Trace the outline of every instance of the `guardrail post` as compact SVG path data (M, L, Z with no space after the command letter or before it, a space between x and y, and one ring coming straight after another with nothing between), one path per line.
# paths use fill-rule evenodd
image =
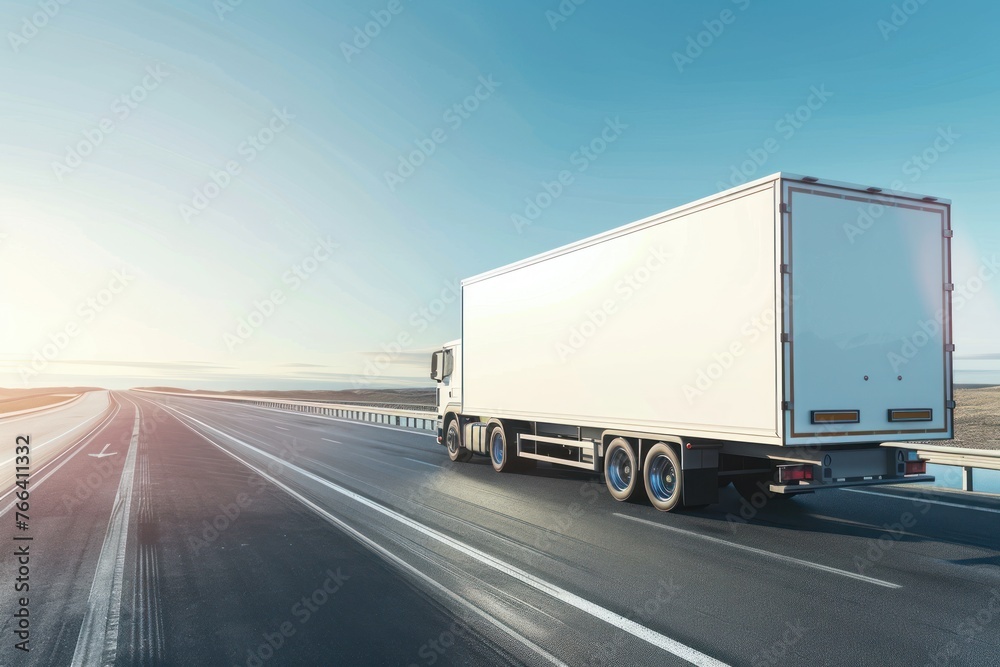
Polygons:
M971 492L974 490L973 479L973 472L974 468L970 466L964 466L962 469L962 485L963 491Z

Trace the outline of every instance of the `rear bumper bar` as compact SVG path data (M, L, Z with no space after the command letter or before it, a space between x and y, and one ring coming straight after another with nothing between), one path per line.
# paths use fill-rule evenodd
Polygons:
M770 484L769 489L773 493L790 495L800 493L808 493L826 489L852 487L931 482L935 481L935 477L931 475L910 475L912 476L864 480L824 483L802 484Z

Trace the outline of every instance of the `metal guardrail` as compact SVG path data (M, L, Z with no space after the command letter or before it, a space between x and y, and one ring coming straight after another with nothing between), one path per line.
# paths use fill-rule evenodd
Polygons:
M382 409L406 410L420 412L434 411L434 406L426 404L368 401L338 401L334 402L318 401L309 401L318 404L334 404L343 406L366 407Z
M964 491L974 491L973 471L977 469L994 470L1000 470L1000 450L986 450L952 447L919 443L887 443L883 446L897 447L915 450L919 458L923 459L932 464L957 467L962 468L962 487Z
M436 431L438 427L436 411L422 411L387 408L368 407L356 405L306 401L297 401L256 397L239 397L227 395L201 394L139 390L147 393L238 402L255 406L336 417L340 418L428 431Z

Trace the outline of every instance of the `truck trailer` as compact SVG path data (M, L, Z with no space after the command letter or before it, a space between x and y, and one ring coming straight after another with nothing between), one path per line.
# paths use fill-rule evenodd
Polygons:
M905 442L953 438L951 229L948 199L779 173L468 279L461 282L461 338L432 353L431 376L437 383L438 440L455 462L486 455L497 472L517 471L540 461L601 473L612 496L621 502L644 493L655 508L665 511L717 502L719 489L732 482L743 496L783 497L831 488L930 481L925 464Z

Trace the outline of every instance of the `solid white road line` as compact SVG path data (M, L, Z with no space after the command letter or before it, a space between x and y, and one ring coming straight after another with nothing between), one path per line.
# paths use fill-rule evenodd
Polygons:
M321 440L322 440L336 444L343 444L339 441L327 438L321 438Z
M138 437L140 429L140 408L136 405L136 415L133 433L105 537L99 557L86 612L79 634L72 662L72 667L82 667L94 665L113 665L116 658L126 549Z
M520 582L632 635L699 667L727 667L726 663L719 661L684 644L535 576L519 568L425 525L380 504L240 440L195 418L169 408L177 414L221 435L242 446L275 461L305 477L319 483L336 492L349 498L461 553L509 576ZM272 479L279 486L298 498L302 498L285 484Z
M924 503L943 506L959 508L988 513L1000 514L1000 509L989 508L970 505L930 499L920 496L910 497L881 492L850 488L841 488L840 491L845 491L883 497L894 498L898 500L916 503Z
M423 465L432 467L436 468L440 468L440 466L435 464L422 461L418 460L408 457L399 457L406 460Z
M653 521L614 512L614 516L649 525L669 531L700 539L714 543L772 558L782 561L854 579L868 583L892 589L903 588L900 585L866 576L856 573L756 548L691 531L661 524Z
M379 555L410 573L484 621L510 636L557 667L570 667L568 665L513 629L458 595L414 566L403 560L310 500L281 482L268 473L230 451L194 429L188 423L184 425L224 453L257 473L322 517L342 530Z

